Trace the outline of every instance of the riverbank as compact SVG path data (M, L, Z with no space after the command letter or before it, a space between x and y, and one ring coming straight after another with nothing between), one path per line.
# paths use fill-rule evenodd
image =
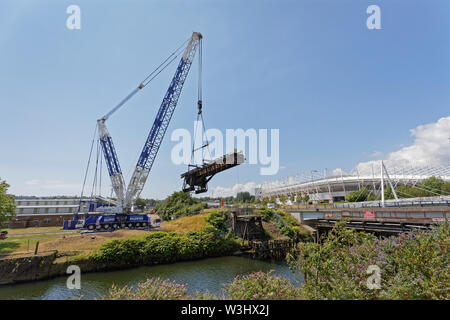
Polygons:
M0 285L19 283L48 279L65 275L67 268L71 265L78 265L82 273L113 271L153 265L231 255L239 250L239 244L232 239L223 238L212 229L182 234L161 232L153 232L141 237L114 239L102 244L96 252L82 255L78 251L70 252L46 251L36 255L32 254L15 256L11 255L0 259Z
M67 268L72 265L78 265L83 273L102 272L120 270L146 266L196 260L214 257L222 257L241 252L243 243L231 234L226 235L226 228L222 225L227 221L226 214L219 210L205 210L202 214L187 216L165 222L160 226L163 231L133 230L119 230L112 232L107 232L64 235L55 238L54 231L46 239L47 234L40 234L38 239L32 238L25 238L2 243L4 249L8 249L8 245L19 241L20 247L7 252L0 260L0 285L20 283L48 279L60 276L65 276ZM288 238L280 231L281 225L277 226L269 219L264 223L265 231L269 239ZM29 240L40 241L37 255L34 254L34 244L25 246Z

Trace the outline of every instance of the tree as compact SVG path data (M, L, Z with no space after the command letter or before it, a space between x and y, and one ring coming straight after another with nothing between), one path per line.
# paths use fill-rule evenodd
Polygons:
M162 219L167 220L174 219L183 216L191 215L199 213L206 208L207 204L195 198L192 198L189 194L182 191L174 192L174 193L163 201L157 204L155 209L158 214Z
M146 200L145 200L141 198L137 198L135 203L136 203L137 208L142 211L146 209L145 208L147 204Z
M359 202L368 200L368 199L371 194L371 193L365 186L360 189L360 190L353 192L350 193L345 196L346 201L351 202Z
M283 195L279 196L279 199L282 204L286 202L287 200L287 196L286 195Z
M15 215L15 201L13 196L7 194L7 190L11 186L5 182L7 181L1 180L0 181L0 227L4 227L11 217Z
M271 196L270 199L270 203L271 203L275 204L276 202L276 196Z
M291 194L290 197L291 204L292 203L296 202L295 201L295 194Z
M299 203L301 202L303 198L301 192L299 192L296 197L296 202Z
M239 192L236 197L236 201L239 202L243 203L244 202L250 202L252 199L252 197L249 192Z
M429 196L448 195L450 192L450 182L445 182L443 179L432 176L433 177L423 180L421 184L420 183L420 188L423 189L424 195L425 196Z
M384 189L384 194L385 200L390 199L395 199L392 189L389 185Z
M305 194L303 197L303 201L306 202L308 202L310 198L308 194Z

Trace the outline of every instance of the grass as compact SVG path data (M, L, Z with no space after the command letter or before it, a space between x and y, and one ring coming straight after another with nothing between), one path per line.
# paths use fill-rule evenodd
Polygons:
M12 242L0 242L0 254L6 254L11 253L18 249L19 246L20 248L20 243L15 241L10 241Z
M6 241L0 242L0 254L5 255L3 254L20 253L34 252L36 244L39 240L39 251L41 251L42 246L40 245L44 242L49 240L47 239L29 239L31 240L21 239L23 240Z
M210 210L206 210L199 214L191 216L187 216L181 217L171 221L163 222L161 226L161 231L176 232L181 232L198 231L204 228L207 224L206 218L208 215Z
M10 234L6 241L22 240L35 239L40 239L55 238L64 236L60 234L32 234L28 235L25 234L23 235L12 236ZM71 232L64 235L74 235L79 233L77 232Z
M23 234L42 233L55 232L59 232L63 231L62 227L56 226L54 227L34 227L28 228L8 229L2 229L7 231L8 235Z
M76 233L60 235L48 234L29 236L16 238L12 238L5 240L0 240L0 254L18 254L22 253L25 255L34 251L36 243L39 241L39 252L56 250L61 253L74 252L81 255L91 253L98 249L102 243L112 239L127 238L132 238L141 236L149 231L139 230L129 230L121 230L110 233L82 234Z

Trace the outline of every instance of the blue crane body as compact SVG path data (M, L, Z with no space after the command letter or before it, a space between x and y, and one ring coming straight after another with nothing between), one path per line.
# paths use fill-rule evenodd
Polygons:
M175 109L185 81L193 61L197 49L200 45L202 37L200 33L194 32L189 40L182 57L179 63L174 76L164 97L143 148L134 171L127 188L125 190L125 183L115 148L111 137L105 125L105 121L116 111L150 82L153 78L146 82L146 79L106 115L97 121L99 133L99 140L111 180L113 189L117 198L117 203L116 212L113 214L98 216L89 216L86 212L82 226L91 230L96 229L148 227L150 224L149 216L141 214L133 214L133 201L139 196L142 191L151 169ZM72 221L66 221L64 225L64 229L73 229L76 225L80 226L77 213Z

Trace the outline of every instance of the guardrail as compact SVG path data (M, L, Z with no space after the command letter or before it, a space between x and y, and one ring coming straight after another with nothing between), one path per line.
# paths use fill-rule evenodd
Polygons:
M361 202L347 203L338 203L334 204L334 208L369 208L380 207L378 208L387 207L413 207L436 206L445 206L450 207L450 199L443 199L409 200L404 200L398 200L400 201L392 200L388 200L384 202L384 204L380 201Z

